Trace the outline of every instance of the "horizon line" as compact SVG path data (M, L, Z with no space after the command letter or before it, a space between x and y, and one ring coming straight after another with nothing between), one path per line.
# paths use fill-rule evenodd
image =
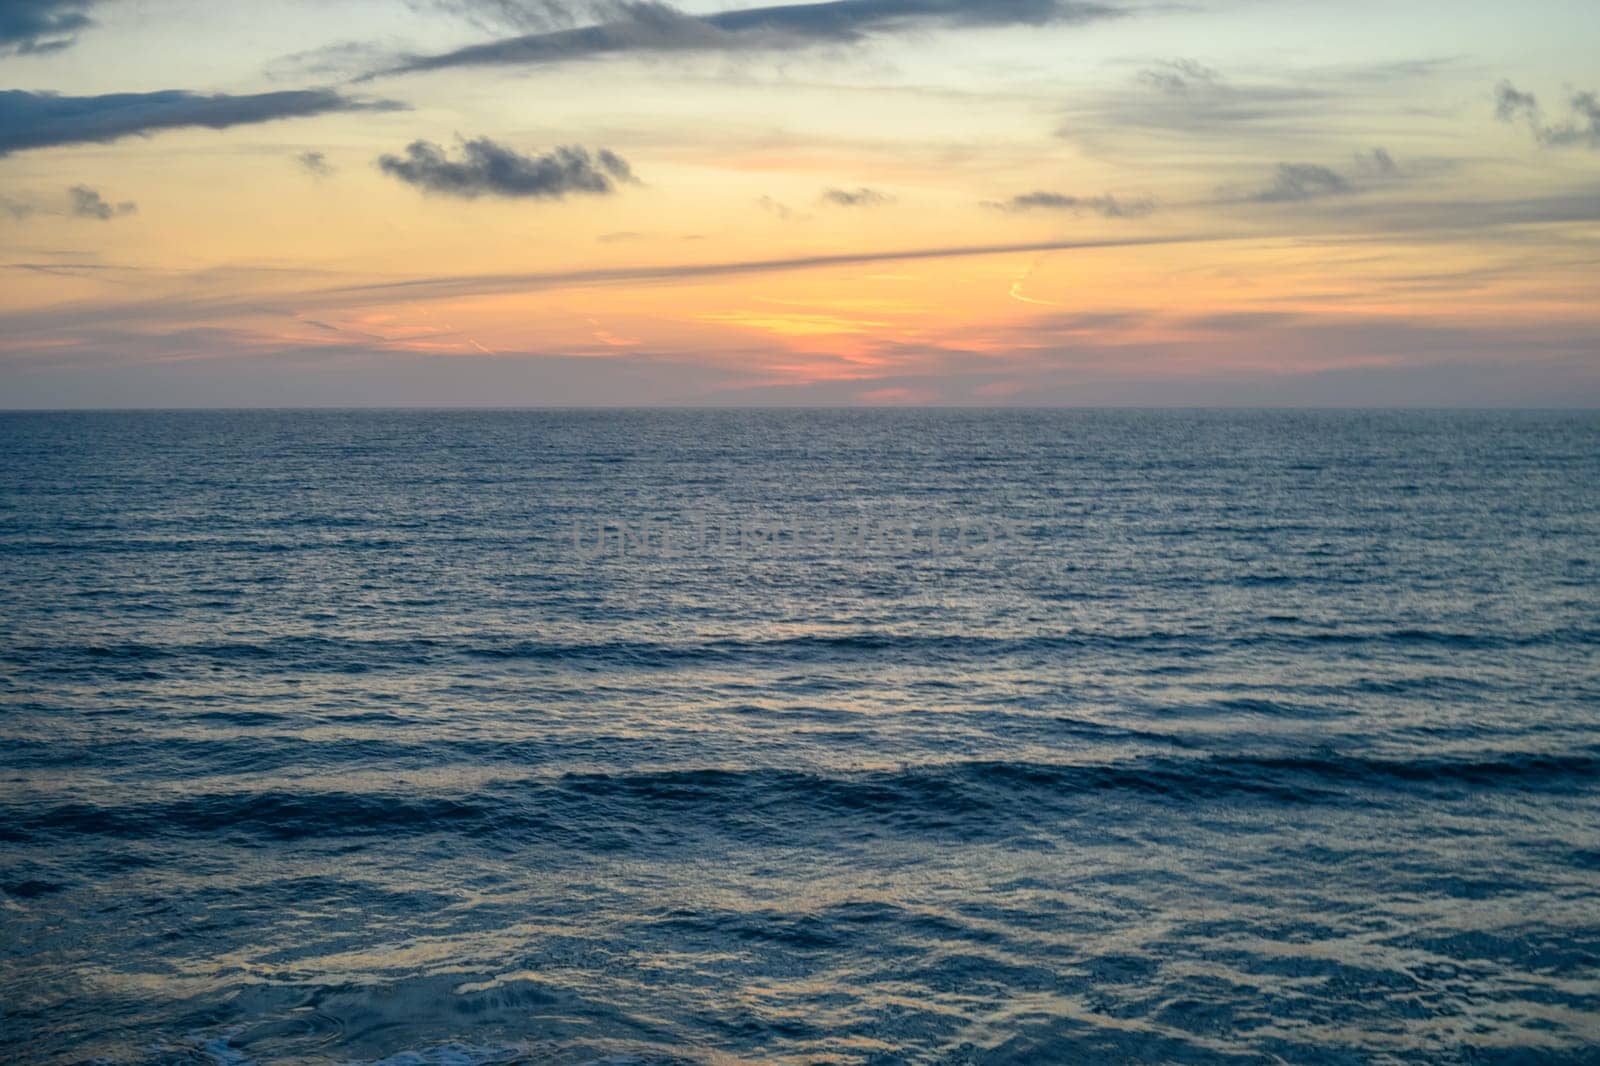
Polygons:
M0 407L0 415L32 414L145 413L227 413L481 412L492 413L685 411L689 412L886 412L909 411L991 412L998 413L1033 412L1147 411L1164 412L1245 412L1494 413L1498 412L1549 413L1600 413L1600 405L1382 405L1360 404L1039 404L1017 405L973 404L655 404L560 404L538 405L437 404L338 404L334 405L154 406Z

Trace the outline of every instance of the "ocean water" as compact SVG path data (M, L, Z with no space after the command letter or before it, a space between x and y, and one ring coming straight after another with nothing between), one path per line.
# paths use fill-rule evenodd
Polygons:
M0 414L0 1060L33 1063L611 1063L1600 1062L1600 416L1593 413L752 412L275 412Z

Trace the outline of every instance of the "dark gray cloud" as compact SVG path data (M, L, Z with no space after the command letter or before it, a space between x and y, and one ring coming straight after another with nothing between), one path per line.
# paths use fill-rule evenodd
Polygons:
M104 143L130 136L183 127L219 129L286 118L314 116L331 112L402 109L404 105L391 101L361 101L332 90L316 89L241 95L219 94L205 95L179 90L87 96L71 96L15 90L0 91L0 156L23 150L82 143Z
M741 8L708 15L691 15L658 0L613 0L589 5L600 21L590 25L530 33L430 56L411 56L380 75L456 67L511 64L540 65L626 54L771 51L819 45L856 43L878 34L924 29L1090 22L1120 16L1123 9L1093 0L834 0Z
M421 139L408 145L403 156L387 154L379 158L378 165L385 172L426 192L471 199L486 195L514 198L559 199L574 193L601 195L613 193L618 183L635 181L628 163L605 148L593 154L581 147L563 146L543 155L523 154L485 137L462 142L460 159L450 159L441 146Z
M1356 159L1357 165L1363 171L1383 177L1392 177L1400 174L1400 168L1386 148L1380 146L1366 153L1357 153Z
M70 210L74 217L108 221L116 217L137 213L137 206L134 202L126 201L115 204L106 201L98 191L88 186L79 185L71 187L68 191L71 205Z
M94 0L0 0L0 54L25 54L57 51L73 44L78 34L93 24L87 12L93 6Z
M1537 99L1534 95L1517 90L1511 83L1504 81L1496 87L1496 117L1502 121L1514 121L1520 117L1525 118L1537 119L1539 114Z
M1593 91L1576 92L1567 99L1567 115L1559 122L1547 123L1536 96L1519 90L1509 82L1503 81L1496 88L1496 117L1503 122L1524 122L1540 144L1553 147L1581 146L1600 149L1600 97Z
M409 6L418 11L435 11L457 16L480 28L490 31L508 29L527 31L546 31L574 26L592 11L595 4L562 0L407 0Z
M822 199L825 203L843 207L871 207L880 206L891 202L891 198L881 192L864 187L852 190L839 188L829 188L822 195Z
M1351 186L1347 179L1331 169L1322 165L1299 163L1280 163L1270 184L1248 197L1251 202L1272 203L1302 201L1322 196L1351 192Z
M1041 190L1014 196L1003 202L986 202L985 206L1012 213L1022 213L1034 211L1089 212L1108 218L1133 218L1148 215L1155 209L1155 202L1147 197L1123 202L1110 194L1096 197L1081 197Z
M1568 103L1573 116L1572 121L1556 130L1553 143L1581 143L1591 147L1600 147L1600 99L1593 90L1573 94Z
M295 159L302 169L317 177L326 177L332 175L334 169L327 159L325 153L318 151L305 151L296 155Z
M1294 204L1335 199L1347 201L1374 190L1395 188L1440 172L1440 163L1433 161L1403 169L1385 147L1354 153L1352 167L1342 171L1316 163L1278 162L1267 183L1253 187L1236 185L1219 188L1214 198L1181 205L1193 207Z
M76 185L67 189L64 208L58 201L41 205L37 201L21 200L0 194L0 213L17 222L36 216L80 218L104 221L136 213L138 209L136 203L129 201L114 203L105 200L99 191L87 185Z

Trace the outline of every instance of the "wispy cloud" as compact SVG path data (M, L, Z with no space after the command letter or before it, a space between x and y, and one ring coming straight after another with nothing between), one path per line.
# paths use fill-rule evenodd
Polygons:
M316 89L241 95L220 94L204 95L181 90L87 96L71 96L15 90L0 91L0 156L24 150L82 143L102 143L174 128L199 127L214 129L336 112L404 109L405 105L392 101L362 101L332 90Z
M64 208L56 203L41 204L31 200L20 200L0 194L0 212L15 221L21 221L35 216L79 218L105 221L137 213L137 204L131 201L109 202L94 187L80 184L69 187L66 191ZM10 264L25 267L29 264Z
M1336 94L1333 89L1303 77L1270 81L1236 82L1225 78L1221 72L1192 60L1174 60L1146 68L1137 74L1133 88L1109 94L1097 107L1101 118L1118 127L1177 133L1188 136L1217 135L1242 130L1293 129L1309 116L1325 110ZM1061 132L1072 134L1070 127Z
M1140 71L1137 80L1163 94L1170 96L1186 96L1198 91L1211 91L1223 82L1220 72L1193 59L1177 59L1164 61Z
M758 206L763 210L786 222L799 220L805 218L788 205L770 196L762 196L757 202Z
M710 52L732 53L757 52L859 42L876 35L912 30L1089 22L1123 15L1122 8L1089 0L836 0L740 8L708 15L691 15L658 0L618 0L592 5L601 20L591 25L535 32L433 55L412 56L380 75L469 66L504 65L544 65L617 55Z
M1365 239L1380 240L1395 234L1405 234L1408 240L1481 240L1488 231L1565 224L1592 224L1600 221L1600 188L1592 184L1561 192L1500 199L1442 198L1436 190L1423 190L1422 197L1402 199L1375 199L1351 196L1321 198L1305 205L1308 217L1313 215L1376 235Z
M463 141L460 159L450 159L441 146L421 139L408 145L403 156L386 154L377 161L383 171L428 193L471 199L486 195L513 198L559 199L574 193L597 195L613 194L619 182L635 181L630 165L610 150L602 149L592 155L583 147L563 146L543 155L525 154L484 137Z
M1041 190L1013 196L1006 201L988 201L983 205L1009 213L1021 213L1044 211L1079 213L1088 212L1107 218L1133 218L1146 216L1155 210L1155 202L1147 197L1122 201L1109 194L1091 197L1081 197L1049 191Z
M136 213L137 205L130 200L114 204L107 202L97 190L88 186L78 185L68 189L71 206L71 213L74 217L108 221L114 218Z
M445 299L608 285L667 284L717 278L764 275L831 268L994 255L1182 245L1234 239L1207 234L944 246L766 259L597 268L559 271L420 277L396 281L313 288L270 296L197 295L191 292L154 300L118 304L90 303L0 312L0 336L50 332L64 328L79 330L100 325L209 320L272 311L296 315L324 308L345 308L409 300Z
M343 40L280 56L268 63L264 71L267 78L275 82L303 83L308 81L316 83L339 82L355 79L379 66L393 63L406 44L398 38L375 39Z
M1323 164L1300 162L1279 162L1264 185L1221 187L1213 197L1186 201L1170 201L1160 206L1177 209L1260 204L1288 204L1359 193L1398 183L1408 177L1387 149L1380 147L1353 154L1353 165L1345 173ZM1151 198L1124 200L1109 194L1086 197L1046 190L1038 190L999 201L984 201L983 206L1010 214L1047 213L1095 214L1108 219L1139 218L1153 213L1159 205Z
M518 29L547 31L552 29L570 27L592 13L595 3L561 0L407 0L407 5L417 10L441 12L457 16L484 30Z
M1563 120L1548 124L1535 94L1520 91L1509 82L1503 81L1495 88L1496 116L1502 122L1525 122L1539 144L1552 147L1578 146L1600 148L1600 97L1593 91L1574 92L1567 100L1567 112Z
M1523 92L1517 89L1511 83L1502 81L1496 88L1496 116L1500 121L1509 122L1521 118L1537 120L1539 116L1539 107L1537 99L1533 94Z
M1191 206L1254 204L1272 205L1301 203L1333 197L1348 197L1414 180L1418 172L1405 172L1386 148L1378 147L1371 150L1354 153L1352 166L1340 171L1324 164L1304 162L1279 162L1267 182L1254 188L1222 188L1215 199L1199 202Z
M75 43L78 34L93 24L88 14L95 0L4 0L0 5L0 54L28 54L58 51Z
M325 153L320 151L304 151L295 156L296 162L304 171L319 178L331 176L335 170L328 161Z
M319 298L331 300L386 299L403 294L442 296L477 295L557 289L570 286L604 284L628 284L770 274L844 266L960 258L990 255L1191 244L1230 239L1208 234L965 245L710 263L611 268L559 272L502 274L444 278L422 278L325 290Z
M1154 332L1187 330L1180 340L1145 340L1112 327L1102 336L1092 329L1052 335L1048 318L1029 318L1005 350L966 350L957 345L880 343L872 348L873 361L854 374L826 378L810 376L723 392L709 401L730 404L850 405L904 397L941 405L1169 404L1183 406L1461 406L1498 396L1499 402L1540 407L1592 407L1600 390L1590 368L1598 326L1593 321L1546 324L1442 324L1425 316L1244 314L1215 316L1211 322L1156 318ZM1517 363L1504 361L1506 349L1525 353Z
M1278 163L1272 182L1247 198L1258 203L1274 203L1306 200L1321 196L1349 193L1352 186L1343 176L1326 166L1303 163Z
M1385 177L1398 176L1401 172L1400 167L1386 148L1379 146L1368 152L1356 153L1356 166L1363 171Z
M829 188L822 195L823 202L839 207L874 207L883 205L891 202L891 198L885 194L871 188L861 187L855 189Z
M1356 118L1365 130L1393 114L1396 88L1421 85L1451 68L1456 60L1428 59L1342 66L1256 70L1249 74L1231 75L1193 59L1181 58L1145 65L1125 83L1081 98L1064 109L1058 136L1102 142L1109 138L1135 136L1203 142L1225 148L1244 139L1254 142L1303 143L1320 139L1332 129L1351 127Z

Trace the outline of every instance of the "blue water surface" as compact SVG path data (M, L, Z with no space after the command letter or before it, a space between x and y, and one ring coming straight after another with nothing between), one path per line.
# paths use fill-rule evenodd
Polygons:
M44 1063L577 1063L1600 1062L1600 414L1413 412L324 412L0 414L0 1059ZM645 534L595 551L600 527L649 521ZM859 541L813 535L877 524L891 532ZM1005 535L952 549L960 523Z

